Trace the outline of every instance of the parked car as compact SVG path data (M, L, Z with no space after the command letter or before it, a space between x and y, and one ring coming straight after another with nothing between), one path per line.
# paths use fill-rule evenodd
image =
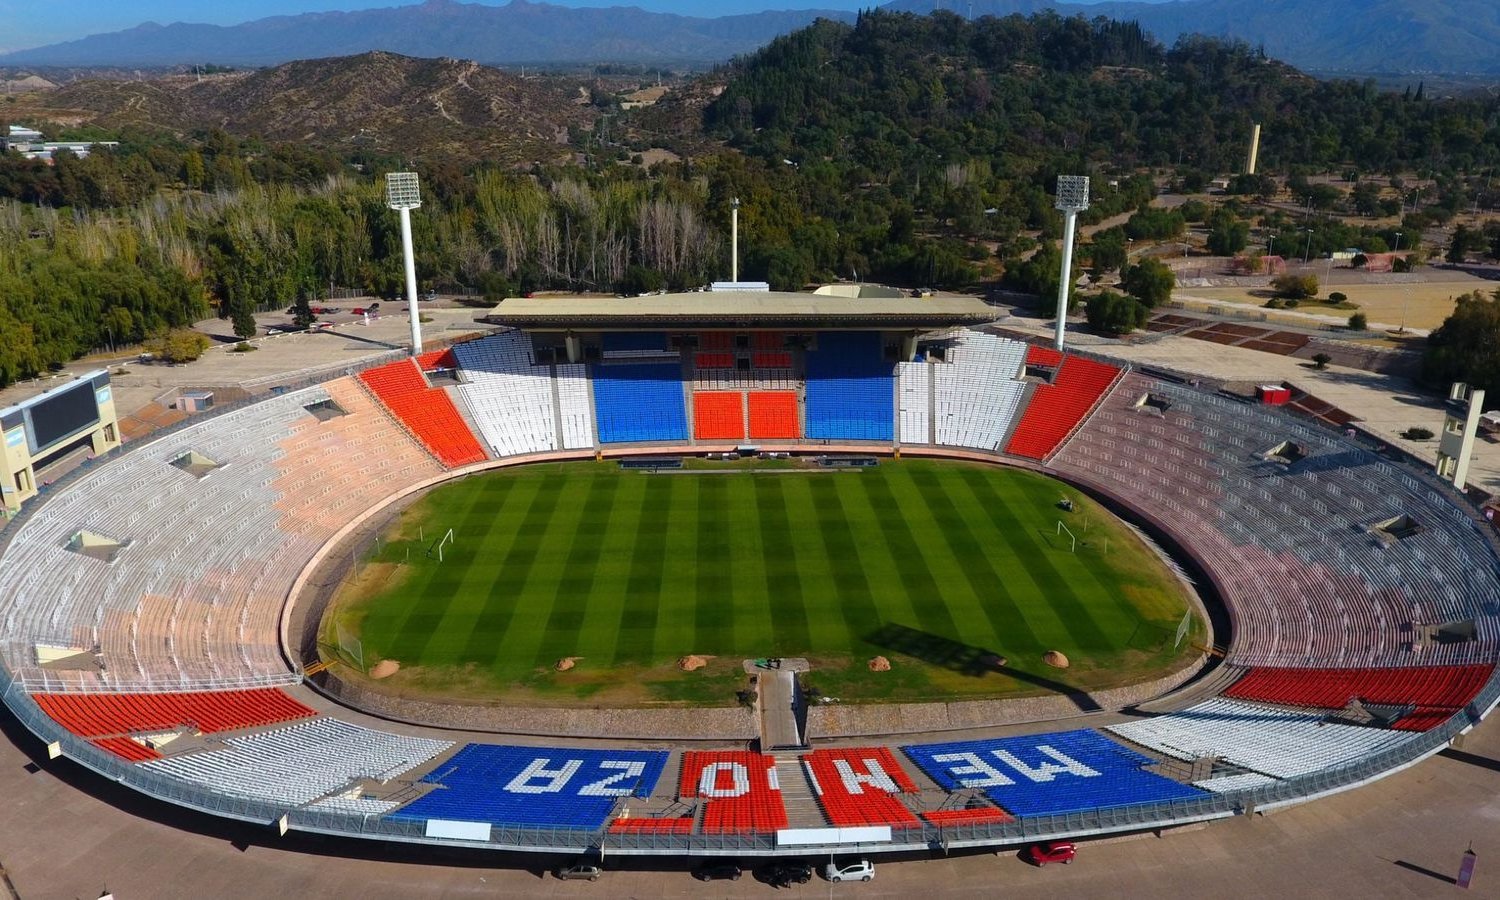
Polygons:
M811 865L801 860L777 860L766 865L757 871L757 878L766 883L777 887L794 883L805 884L811 880L813 870Z
M693 871L693 877L699 881L726 880L736 881L742 876L742 869L738 864L731 861L719 861L703 865Z
M1073 842L1067 841L1051 841L1029 846L1025 852L1025 859L1039 867L1049 863L1058 862L1065 864L1070 864L1076 856L1076 848Z
M558 868L554 872L555 877L561 880L587 880L591 882L598 880L602 873L602 868L592 863L576 863Z
M859 881L868 882L873 879L874 865L864 858L851 863L840 864L833 862L827 864L824 874L828 881L836 883L846 881Z

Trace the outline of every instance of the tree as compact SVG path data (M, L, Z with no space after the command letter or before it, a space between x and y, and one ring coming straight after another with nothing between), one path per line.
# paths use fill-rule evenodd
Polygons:
M1207 247L1210 253L1219 256L1231 256L1246 248L1249 237L1249 223L1239 219L1226 212L1222 212L1213 216L1210 232L1207 241Z
M1127 247L1123 231L1117 227L1098 232L1089 246L1089 252L1091 260L1090 273L1097 281L1106 272L1112 270L1122 270L1128 263Z
M248 302L240 301L231 305L230 316L234 332L237 337L249 339L257 334L257 327L254 316L254 310Z
M1368 323L1366 315L1362 312L1356 312L1350 316L1347 323L1350 330L1359 331L1367 331Z
M1154 308L1163 304L1170 300L1172 292L1175 287L1175 276L1170 268L1156 258L1147 258L1127 269L1122 280L1122 285L1128 293L1149 308Z
M293 306L293 321L294 327L300 330L306 330L314 324L316 318L311 309L308 292L304 289L298 291L297 298ZM239 334L237 324L235 333ZM247 335L238 335L243 337Z
M1132 297L1110 291L1106 291L1087 300L1086 315L1089 326L1099 333L1122 335L1143 327L1150 317L1150 310L1143 304Z
M1332 360L1332 356L1324 352L1319 352L1312 357L1315 369L1323 371Z
M1469 229L1464 224L1460 224L1455 227L1449 248L1444 258L1449 262L1453 264L1462 264L1465 260L1469 242Z
M209 339L201 333L188 329L175 329L161 332L147 343L148 350L155 357L170 363L185 363L194 361L200 358L210 345Z
M1315 275L1297 275L1289 273L1276 277L1270 282L1278 297L1295 300L1307 299L1317 295L1319 288L1318 280Z
M1459 297L1454 312L1429 336L1423 368L1423 378L1435 387L1445 387L1452 382L1461 381L1485 390L1491 396L1496 396L1500 388L1500 291L1488 294L1476 291Z

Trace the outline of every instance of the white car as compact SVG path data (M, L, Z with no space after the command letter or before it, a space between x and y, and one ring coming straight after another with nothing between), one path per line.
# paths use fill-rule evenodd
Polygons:
M825 877L831 882L856 881L870 882L873 878L875 866L867 860L862 859L855 862L842 865L831 862L825 867Z

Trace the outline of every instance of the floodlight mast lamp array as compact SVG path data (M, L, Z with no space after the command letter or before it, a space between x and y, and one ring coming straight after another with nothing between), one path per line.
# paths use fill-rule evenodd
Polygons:
M1078 213L1089 208L1089 178L1085 176L1058 176L1055 207L1065 215L1065 225L1061 275L1059 289L1054 347L1060 351L1064 349L1068 300L1070 294L1072 261Z
M422 342L410 214L410 210L421 207L421 200L418 174L413 172L396 172L387 174L387 205L399 213L403 245L405 281L409 310L412 357L422 352Z

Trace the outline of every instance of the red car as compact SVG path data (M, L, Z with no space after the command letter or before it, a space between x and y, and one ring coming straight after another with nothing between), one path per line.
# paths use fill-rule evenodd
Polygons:
M1049 863L1060 862L1064 864L1070 864L1076 856L1076 847L1071 841L1051 841L1029 846L1023 856L1030 862L1040 867Z

